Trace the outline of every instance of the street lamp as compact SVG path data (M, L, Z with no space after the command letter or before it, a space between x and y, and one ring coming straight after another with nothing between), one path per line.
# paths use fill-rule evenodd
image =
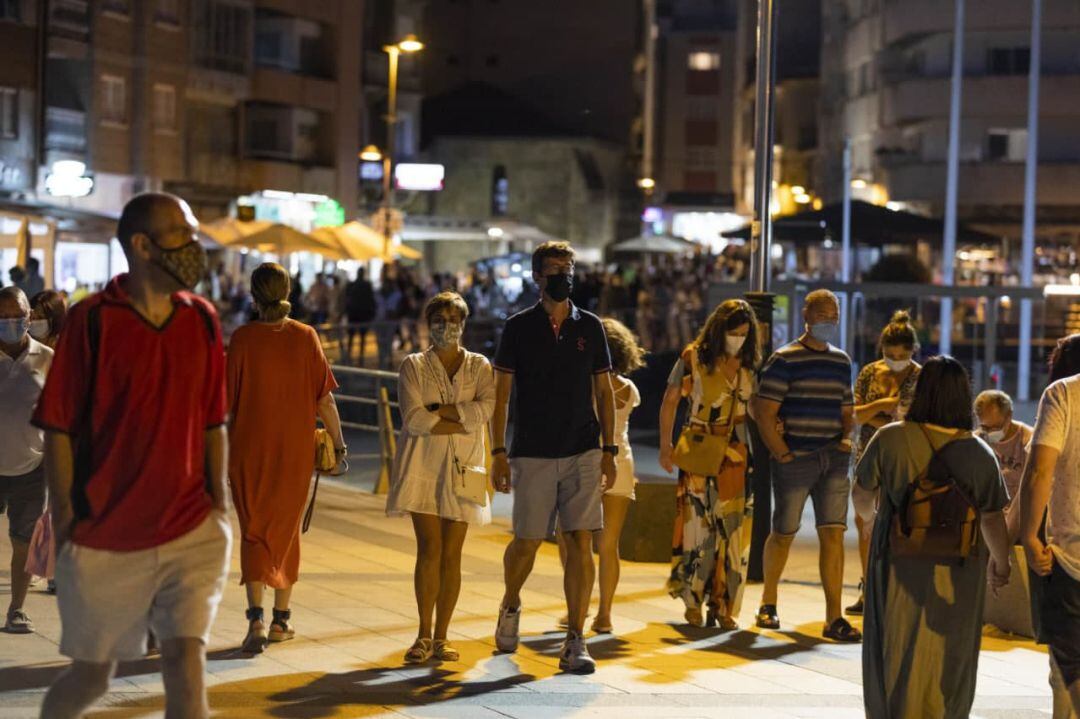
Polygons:
M388 106L386 120L387 129L386 152L382 155L383 167L383 212L384 255L389 258L392 240L392 230L391 225L393 156L395 151L397 88L399 58L402 53L417 53L425 47L414 34L409 34L396 44L383 46L383 51L389 55L388 74ZM375 148L365 148L366 151Z
M363 148L359 154L359 158L363 161L368 162L378 162L383 160L383 156L380 150L374 145L368 145Z

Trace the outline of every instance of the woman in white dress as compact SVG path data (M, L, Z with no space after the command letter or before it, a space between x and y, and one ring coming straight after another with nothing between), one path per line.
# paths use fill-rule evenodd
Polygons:
M465 498L461 481L462 467L484 467L488 456L485 430L495 407L495 390L492 368L484 356L466 351L460 344L468 309L460 295L446 291L429 300L424 313L432 345L427 351L406 356L400 370L398 395L402 419L402 431L394 463L386 511L389 516L411 516L417 541L417 556L414 579L419 615L418 638L405 655L405 663L420 664L434 657L442 661L458 661L459 655L447 640L448 627L460 590L462 548L469 523L485 524L491 521L489 493L484 492L482 503Z
M630 330L620 322L611 318L603 318L602 322L607 336L614 374L612 378L616 407L615 437L620 450L616 460L617 474L615 483L606 490L602 499L604 524L599 536L599 608L592 626L593 632L608 633L612 632L611 609L620 574L619 541L630 503L634 500L636 480L633 455L628 430L629 418L634 409L642 403L638 387L626 376L644 366L643 357L645 353Z

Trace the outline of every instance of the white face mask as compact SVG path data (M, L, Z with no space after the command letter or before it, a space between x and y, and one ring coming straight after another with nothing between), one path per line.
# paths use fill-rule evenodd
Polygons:
M911 365L912 361L911 357L901 360L894 360L887 357L883 357L883 360L891 372L898 373L904 371Z
M46 319L30 320L28 332L33 338L40 341L46 339L49 335L49 321Z
M985 438L987 442L994 444L1000 443L1004 438L1006 433L1004 429L1003 429L985 433Z
M743 336L725 335L725 351L728 356L732 357L736 355L740 352L744 345L747 337Z

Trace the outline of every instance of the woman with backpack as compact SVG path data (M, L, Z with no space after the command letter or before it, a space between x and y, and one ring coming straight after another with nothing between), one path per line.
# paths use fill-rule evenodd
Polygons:
M929 359L919 374L912 404L904 421L881 428L866 447L857 467L853 499L857 514L874 525L866 578L863 660L864 701L867 715L879 719L921 718L960 719L969 715L975 691L987 573L995 590L1008 582L1010 550L1003 510L1009 498L993 454L983 442L973 436L972 394L968 374L959 362L948 356Z

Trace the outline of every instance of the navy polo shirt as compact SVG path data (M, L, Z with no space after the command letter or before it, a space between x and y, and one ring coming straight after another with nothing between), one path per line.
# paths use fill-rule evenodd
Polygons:
M541 302L507 319L494 362L496 370L514 375L516 388L514 435L510 452L510 457L563 458L599 448L601 428L595 410L592 381L594 376L612 371L605 331L598 317L571 304L571 312L559 327L555 326Z

